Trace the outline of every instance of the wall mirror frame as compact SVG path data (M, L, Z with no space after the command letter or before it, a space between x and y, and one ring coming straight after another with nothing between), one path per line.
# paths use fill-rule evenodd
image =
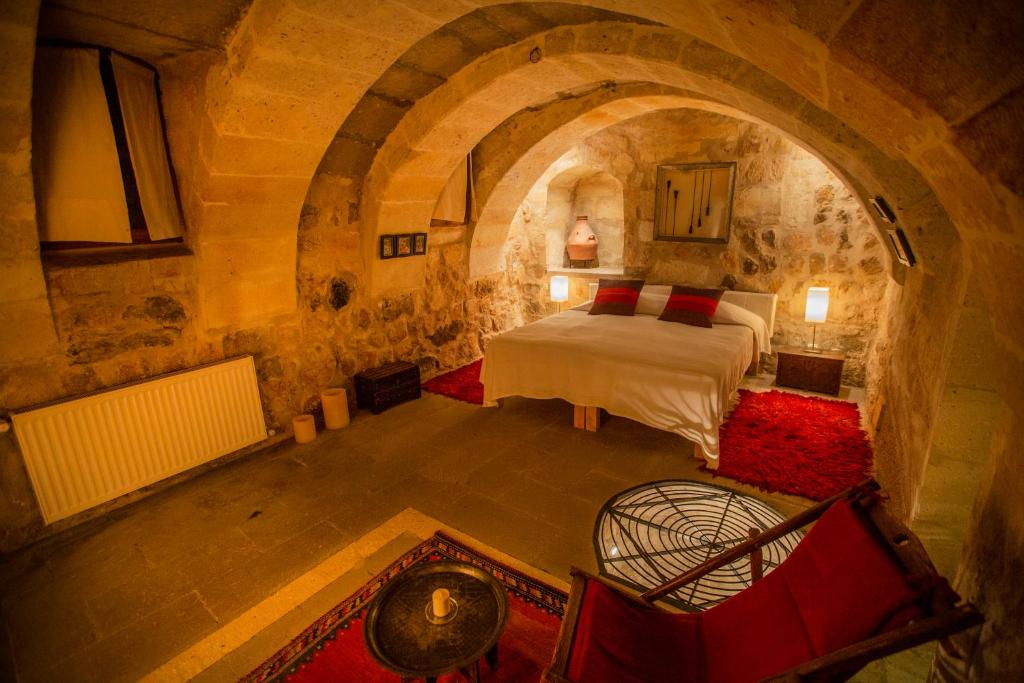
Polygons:
M736 171L736 162L715 162L709 163L663 165L657 166L657 176L654 236L656 240L670 241L727 244L730 236L731 217Z

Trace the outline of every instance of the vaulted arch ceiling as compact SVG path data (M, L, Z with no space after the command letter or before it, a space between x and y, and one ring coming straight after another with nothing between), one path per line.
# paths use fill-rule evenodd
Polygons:
M450 76L446 82L415 102L378 149L365 180L362 212L364 257L373 291L380 293L408 290L423 286L423 261L379 261L372 257L377 234L426 229L437 197L454 167L489 133L519 112L571 102L600 84L645 80L653 87L693 92L689 106L711 107L766 122L819 153L863 197L879 192L900 208L906 220L930 225L921 237L922 262L944 271L955 235L924 179L908 162L895 160L862 136L773 77L682 32L662 27L618 22L599 22L577 27L560 27L493 51ZM682 106L670 98L643 104L625 99L607 110L582 108L577 112L578 124L591 132L647 110ZM486 232L494 224L482 222L473 243L491 253L492 264L498 242ZM536 117L542 134L559 127L557 116ZM567 136L548 138L565 151L571 143Z
M680 108L700 109L755 122L762 126L766 123L697 92L648 83L604 83L583 93L557 100L541 108L527 109L508 119L477 145L474 153L477 158L475 191L480 215L470 235L469 277L482 277L503 267L502 249L516 210L532 187L561 155L578 142L606 127L655 111ZM859 187L845 172L826 159L821 160L849 186ZM902 279L903 271L898 267L891 272L898 279ZM854 190L863 204L862 190Z
M1001 272L1013 271L1024 240L1024 204L1020 154L993 154L1002 139L1015 134L1024 82L1024 66L1006 46L1019 44L1024 20L1012 2L978 7L963 3L924 4L912 2L817 3L778 7L773 4L708 0L680 3L651 3L620 0L588 0L563 3L631 15L694 37L685 43L646 34L634 46L656 60L678 60L718 85L733 87L736 108L754 112L768 100L779 110L798 108L796 138L805 129L827 131L835 141L874 159L876 167L916 167L953 218L971 254L987 260L978 277L998 321L1024 320L1024 311L1001 296ZM185 201L193 231L207 329L272 319L295 308L295 230L308 183L343 122L379 77L418 41L478 8L502 4L483 0L429 3L407 1L334 3L256 0L228 44L224 65L207 79L194 156L202 161ZM578 42L574 27L563 28L561 48L553 35L546 55L568 49L621 55L623 35L610 39L582 25ZM1007 329L999 338L1018 368L1024 371L1024 348ZM902 217L917 240L929 232ZM243 269L236 264L241 246L250 251ZM259 307L239 307L237 300L262 300ZM864 160L843 166L854 175ZM900 191L884 185L887 196Z

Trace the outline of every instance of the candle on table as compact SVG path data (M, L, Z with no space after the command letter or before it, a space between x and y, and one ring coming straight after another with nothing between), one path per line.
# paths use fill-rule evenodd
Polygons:
M450 611L450 604L449 599L450 593L448 589L441 588L435 590L432 595L433 614L437 617L446 617Z

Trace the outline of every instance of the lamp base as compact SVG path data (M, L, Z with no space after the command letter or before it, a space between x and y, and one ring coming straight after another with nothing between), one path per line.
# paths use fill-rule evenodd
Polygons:
M822 349L816 345L816 331L817 327L815 324L812 328L812 343L806 348L806 352L811 353L819 354L823 352L823 349Z

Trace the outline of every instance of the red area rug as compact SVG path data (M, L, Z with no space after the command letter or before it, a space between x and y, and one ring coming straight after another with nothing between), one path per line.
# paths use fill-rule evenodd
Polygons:
M433 378L422 385L424 390L459 400L479 405L483 403L484 388L480 378L482 359L480 359L457 369Z
M739 403L720 430L720 465L715 474L756 486L766 491L793 494L820 501L864 480L871 474L873 457L870 443L860 425L860 414L857 404L778 391L760 392L741 390Z
M551 659L559 631L567 597L564 593L524 574L503 565L438 532L435 536L403 555L358 591L317 620L288 645L242 679L242 683L287 681L293 683L357 682L362 683L397 683L399 676L382 668L369 653L363 640L363 620L370 601L385 584L413 566L423 562L451 560L469 563L487 570L507 587L509 596L509 621L499 641L500 666L493 671L481 662L481 676L483 680L503 683L536 682ZM459 674L439 677L439 683L453 683L464 680Z

